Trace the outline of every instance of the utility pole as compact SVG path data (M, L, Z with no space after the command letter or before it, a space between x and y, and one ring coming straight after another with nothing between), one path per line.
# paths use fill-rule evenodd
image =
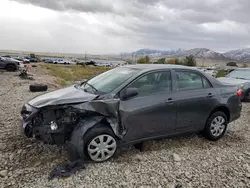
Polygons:
M87 59L86 51L85 53L85 64L86 62L86 57Z

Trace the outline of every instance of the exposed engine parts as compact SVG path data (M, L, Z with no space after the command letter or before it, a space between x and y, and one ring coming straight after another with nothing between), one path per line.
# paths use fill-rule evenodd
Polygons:
M51 107L47 109L43 109L40 111L35 113L31 119L30 123L26 126L26 130L25 132L29 137L34 136L39 139L43 140L46 143L54 144L53 143L59 144L63 144L67 138L68 138L70 133L73 129L79 119L79 118L84 116L80 110L72 108L73 107L67 107L63 106L58 108L58 106L54 108L52 107ZM24 111L23 111L23 116L28 113Z

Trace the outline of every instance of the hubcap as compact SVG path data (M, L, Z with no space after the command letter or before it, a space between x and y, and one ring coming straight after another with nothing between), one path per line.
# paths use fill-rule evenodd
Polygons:
M211 123L210 129L213 136L217 137L221 135L223 132L225 128L225 121L224 117L220 116L217 116Z
M112 136L108 135L100 135L96 137L89 143L88 148L88 153L90 157L93 161L97 161L99 162L104 161L108 159L113 156L114 152L115 154L116 148L117 146L116 141Z

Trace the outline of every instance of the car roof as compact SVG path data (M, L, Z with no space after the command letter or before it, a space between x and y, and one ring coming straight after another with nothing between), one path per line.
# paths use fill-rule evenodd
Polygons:
M190 69L194 70L195 68L196 70L199 68L194 67L190 67L181 65L165 64L135 64L133 65L126 65L122 67L125 67L138 69L145 70L151 70L166 69Z

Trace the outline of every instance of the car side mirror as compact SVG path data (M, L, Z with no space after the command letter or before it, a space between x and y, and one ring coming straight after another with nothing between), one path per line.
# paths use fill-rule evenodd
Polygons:
M136 88L126 88L126 89L122 91L121 96L122 99L126 100L127 99L135 96L138 95L138 89Z

